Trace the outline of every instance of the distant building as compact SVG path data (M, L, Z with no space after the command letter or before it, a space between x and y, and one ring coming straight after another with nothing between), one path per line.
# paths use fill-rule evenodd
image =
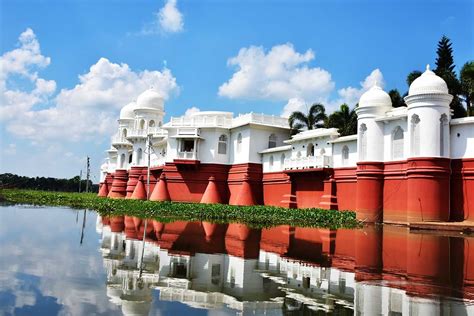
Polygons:
M261 204L303 208L308 207L357 211L358 218L369 221L401 222L474 220L474 117L452 119L449 105L452 99L445 82L427 67L426 71L413 82L405 99L407 107L393 108L388 94L376 85L361 96L358 109L358 134L341 137L335 128L303 131L290 137L287 119L282 117L251 113L235 116L229 112L200 112L176 118L164 123L164 100L155 90L148 90L121 110L118 131L114 137L106 161L101 168L101 195L118 198L125 197L131 198L139 182L145 183L148 163L147 136L151 137L152 149L150 155L151 176L150 195L152 200L169 199L175 201L240 204ZM134 197L142 198L144 193L137 192ZM139 192L147 189L141 184Z

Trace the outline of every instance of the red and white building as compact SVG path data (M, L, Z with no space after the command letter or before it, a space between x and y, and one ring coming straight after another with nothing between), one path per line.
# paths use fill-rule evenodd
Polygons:
M101 189L98 195L116 198L146 198L147 136L151 136L152 149L150 155L150 199L242 205L260 204L302 208L309 207L342 210L355 210L361 220L393 222L446 221L474 221L474 117L451 119L449 104L452 99L445 82L426 67L426 71L413 82L405 99L407 107L393 108L388 94L376 85L361 96L358 109L358 135L340 137L336 129L320 129L304 131L290 137L287 119L282 117L251 113L236 116L229 112L199 112L164 122L164 100L155 90L147 90L120 111L119 130L113 138L106 162L101 166Z

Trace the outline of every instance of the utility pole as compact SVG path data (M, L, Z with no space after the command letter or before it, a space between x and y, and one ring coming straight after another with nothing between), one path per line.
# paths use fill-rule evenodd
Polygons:
M146 199L148 202L150 195L150 166L151 144L151 139L152 135L150 133L147 138L147 159L148 157L147 166L147 176L146 195ZM143 260L144 254L145 240L147 228L147 220L145 217L144 231L143 233L142 248L140 265L139 274L139 278L137 279L141 280L142 276L143 268Z
M78 192L81 193L81 188L82 174L82 169L80 170L79 181Z
M90 192L89 191L89 187L90 173L90 160L89 156L87 156L86 173L86 193Z

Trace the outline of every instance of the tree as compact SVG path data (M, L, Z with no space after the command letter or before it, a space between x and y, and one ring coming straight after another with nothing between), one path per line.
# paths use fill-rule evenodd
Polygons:
M406 105L402 97L397 89L393 89L388 92L392 102L392 106L396 108L399 107L406 106Z
M474 117L474 110L473 106L474 98L474 61L471 61L464 64L460 72L461 92L463 96L466 103L467 109L467 114Z
M462 105L459 95L462 93L461 84L457 77L456 73L454 71L455 66L454 62L452 45L449 38L444 35L438 43L436 63L436 68L434 71L437 75L444 79L448 87L449 93L454 96L450 106L453 111L453 117L455 118L462 117L466 116L466 111Z
M339 109L332 113L328 118L327 123L327 127L337 128L341 136L345 136L350 135L357 134L357 115L355 111L355 108L351 110L347 104L342 104Z
M296 111L291 114L288 120L291 129L292 135L304 129L311 130L316 128L320 128L325 126L325 121L326 123L327 117L324 105L318 103L314 103L310 108L307 115L299 111Z

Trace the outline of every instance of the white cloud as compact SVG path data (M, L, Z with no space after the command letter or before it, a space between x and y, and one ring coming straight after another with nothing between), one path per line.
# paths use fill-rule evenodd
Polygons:
M171 94L179 92L179 88L170 70L165 68L161 71L152 71L146 70L139 72L132 71L127 64L116 64L105 58L101 58L84 74L79 76L79 83L71 89L62 89L54 98L50 98L56 89L56 82L38 78L35 68L44 67L50 63L50 59L41 55L39 45L33 30L29 29L20 35L20 48L6 53L1 57L2 67L6 69L2 74L2 86L0 115L6 122L7 130L14 135L36 141L52 140L75 141L87 140L92 136L108 135L115 129L118 110L151 86L163 95L166 100ZM30 90L8 89L8 81L15 81L14 74L29 78L34 84L34 88ZM36 104L48 104L52 105L39 110L33 109Z
M155 17L154 21L148 24L143 27L140 33L143 35L149 35L163 33L176 33L180 32L184 30L184 21L183 14L178 10L177 5L177 0L167 0L165 4L158 12L154 13Z
M305 112L305 109L307 105L306 103L303 99L297 98L291 98L284 107L281 114L282 117L288 117L290 116L292 112L299 111Z
M263 47L252 46L240 49L238 55L228 60L228 65L238 68L230 79L219 87L219 95L233 99L244 99L265 100L284 101L294 98L316 101L325 100L334 88L334 83L329 72L318 67L311 68L308 63L314 59L314 53L311 49L299 54L290 43L272 47L267 53Z
M177 8L177 0L167 0L165 6L159 11L158 16L159 21L160 25L164 31L174 33L182 31L184 27L184 23L182 14Z
M383 88L385 84L382 72L378 69L374 69L364 80L365 81L360 82L360 88L355 88L350 86L345 88L339 89L338 92L339 98L332 103L336 103L338 107L340 104L345 103L352 107L353 106L358 103L360 98L362 94L372 87L375 83Z
M190 116L196 113L200 112L200 109L194 106L190 108L189 108L186 110L184 115L186 116Z

